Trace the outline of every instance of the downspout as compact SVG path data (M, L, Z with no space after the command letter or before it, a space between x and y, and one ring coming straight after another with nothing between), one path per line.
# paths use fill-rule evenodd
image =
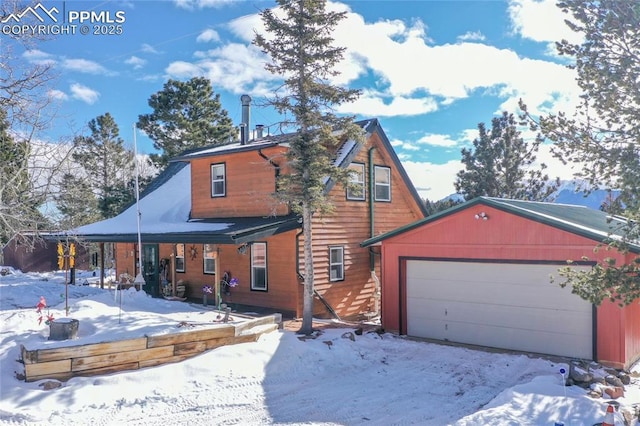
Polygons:
M370 238L374 238L375 234L374 195L374 172L373 155L376 148L372 146L368 151L369 173L369 212L370 234ZM375 283L374 294L374 309L375 317L380 317L381 314L380 309L381 287L380 281L375 272L375 254L372 247L369 248L370 266L370 274Z

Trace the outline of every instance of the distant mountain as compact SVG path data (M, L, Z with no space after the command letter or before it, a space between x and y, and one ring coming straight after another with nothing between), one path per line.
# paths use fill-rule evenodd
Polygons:
M588 190L588 186L585 182L571 181L562 181L557 190L551 195L552 203L579 205L594 209L599 210L605 201L609 199L614 199L620 194L620 190L609 190L598 189ZM459 193L453 193L439 200L443 202L451 200L457 202L463 202L464 198Z
M599 189L586 193L568 189L561 189L555 196L554 203L580 205L599 210L604 203L609 199L614 199L619 195L620 191L616 190L608 191Z

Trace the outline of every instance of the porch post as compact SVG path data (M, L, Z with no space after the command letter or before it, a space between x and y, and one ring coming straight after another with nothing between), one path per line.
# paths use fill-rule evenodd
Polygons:
M221 300L220 285L220 280L218 277L220 276L219 271L220 266L219 257L219 248L217 244L214 253L214 268L215 272L214 287L214 292L216 300L216 304L219 309L221 304Z
M104 242L100 242L102 243L99 243L100 253L100 288L104 290L104 281L105 275L104 271L105 261L104 257L105 253L104 246Z

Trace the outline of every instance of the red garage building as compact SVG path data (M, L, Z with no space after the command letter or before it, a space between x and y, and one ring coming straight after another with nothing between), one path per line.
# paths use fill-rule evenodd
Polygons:
M560 288L558 269L572 259L575 268L587 268L606 257L615 257L619 263L633 259L640 253L640 245L632 246L629 254L602 250L594 252L594 248L624 223L623 219L610 216L603 212L579 206L480 197L419 221L365 241L362 246L381 246L382 262L382 325L388 331L418 337L469 344L595 360L612 366L626 368L640 357L640 300L622 308L607 300L597 307L571 293L571 288Z

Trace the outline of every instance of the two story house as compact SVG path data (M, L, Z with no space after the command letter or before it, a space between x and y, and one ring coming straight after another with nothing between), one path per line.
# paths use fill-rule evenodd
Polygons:
M178 284L184 285L184 298L202 300L205 285L217 290L219 284L233 281L236 286L220 286L220 295L224 303L270 308L298 317L302 315L303 279L303 243L301 218L273 197L278 176L286 171L285 159L289 135L263 136L257 127L256 137L250 140L244 132L239 142L194 150L173 159L167 169L153 181L141 196L140 201L115 217L73 230L79 238L89 241L114 244L118 276L135 276L140 272L138 253L142 255L142 275L145 280L144 290L156 297L174 295ZM351 168L355 190L347 190L338 184L326 186L328 197L335 207L330 215L314 215L313 236L315 291L314 316L321 317L355 318L379 313L380 254L376 248L360 247L363 241L425 217L424 206L377 119L358 121L365 133L365 144L346 140L336 151L336 165ZM142 247L138 247L138 209L140 236ZM215 290L208 300L217 303Z

